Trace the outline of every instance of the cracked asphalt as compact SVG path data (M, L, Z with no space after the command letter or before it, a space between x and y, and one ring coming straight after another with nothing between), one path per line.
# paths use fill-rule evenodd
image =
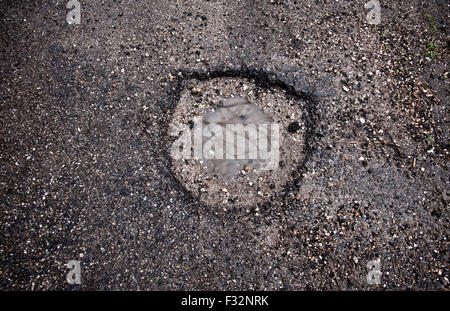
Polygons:
M0 1L0 123L0 289L5 290L430 290L449 290L449 149L448 98L449 5L447 1L381 0L381 24L367 24L364 1L223 0L81 1L81 24L67 24L66 1ZM237 208L225 210L201 202L176 179L169 154L170 142L167 131L181 93L190 79L205 80L217 77L252 79L267 89L278 87L307 102L304 119L297 121L306 127L305 160L291 173L292 177L276 195L247 209ZM67 261L81 261L81 285L66 283ZM380 259L381 282L371 285L367 280L369 261Z

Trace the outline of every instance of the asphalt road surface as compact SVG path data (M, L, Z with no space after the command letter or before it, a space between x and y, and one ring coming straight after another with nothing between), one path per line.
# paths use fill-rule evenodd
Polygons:
M380 24L369 23L374 9L363 8L366 1L237 0L145 1L80 1L80 23L68 23L68 14L74 14L65 1L6 1L0 1L0 141L0 288L4 290L134 290L308 290L382 290L386 289L441 290L449 288L449 149L448 98L449 5L447 1L380 1ZM225 209L205 202L187 189L176 175L170 153L169 126L182 94L194 80L204 83L213 78L251 81L270 94L282 91L301 103L302 118L293 124L305 129L305 147L286 184L265 199L246 208L237 207ZM67 283L68 261L80 261L81 284Z

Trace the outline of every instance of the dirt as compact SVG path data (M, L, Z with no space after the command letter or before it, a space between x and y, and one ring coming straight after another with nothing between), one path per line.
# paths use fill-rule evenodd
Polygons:
M266 117L253 118L251 124L267 124L270 129L273 123L278 125L278 137L277 160L274 153L274 164L270 168L268 162L260 160L259 156L254 160L248 159L250 154L246 154L247 160L218 160L196 159L192 155L190 159L179 159L173 161L174 171L183 185L201 201L220 209L227 209L253 206L257 203L261 204L280 192L285 185L292 177L292 173L303 163L304 157L303 150L305 129L289 134L287 130L290 124L296 120L302 121L302 100L294 97L287 98L286 91L278 88L266 89L247 79L237 78L217 78L205 81L189 81L185 91L183 91L171 122L171 128L184 124L185 128L189 128L189 122L193 122L195 115L207 119L210 112L217 111L221 106L220 102L229 99L233 96L244 96L252 104L259 108ZM237 164L229 169L223 166L227 164ZM271 132L266 136L269 141L272 136ZM264 163L268 169L264 170ZM192 136L196 134L192 131Z

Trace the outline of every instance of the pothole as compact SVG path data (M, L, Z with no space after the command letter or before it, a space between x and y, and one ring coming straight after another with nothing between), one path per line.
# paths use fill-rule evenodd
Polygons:
M172 158L173 171L179 182L204 204L219 206L225 209L233 207L250 207L271 199L275 196L292 177L292 173L302 164L305 158L305 138L307 129L303 121L306 103L303 99L288 94L286 90L278 87L263 87L251 79L239 77L219 77L206 80L193 79L185 81L170 123L171 142L183 155ZM244 158L238 158L239 146L236 145L239 139L239 131L234 134L234 159L230 158L227 145L228 138L222 138L224 142L224 150L219 150L224 156L218 159L212 147L213 158L206 154L205 144L217 135L208 134L208 125L222 130L225 137L227 132L227 124L242 124L246 130L241 141L245 141ZM271 154L269 158L251 156L256 147L252 144L252 125L268 125L257 128L259 148L262 137L267 136L266 150ZM201 134L201 149L193 141ZM195 132L200 124L202 132ZM278 155L273 157L276 146ZM183 138L185 143L179 146ZM186 143L187 138L193 144ZM189 136L185 135L188 130Z

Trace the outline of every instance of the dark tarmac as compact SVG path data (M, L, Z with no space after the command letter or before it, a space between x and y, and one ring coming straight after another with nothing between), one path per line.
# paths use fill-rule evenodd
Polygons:
M81 24L67 24L66 0L41 3L26 1L0 1L0 111L0 290L433 290L449 290L449 107L448 68L449 58L448 1L381 1L381 24L367 24L364 1L296 1L290 0L228 1L81 1ZM188 80L206 80L219 77L250 79L265 89L280 88L306 103L301 124L306 127L304 157L283 189L266 201L247 208L222 209L204 204L176 179L169 154L168 126L179 98ZM81 284L67 284L67 261L80 260ZM369 262L380 259L380 282L368 282Z

